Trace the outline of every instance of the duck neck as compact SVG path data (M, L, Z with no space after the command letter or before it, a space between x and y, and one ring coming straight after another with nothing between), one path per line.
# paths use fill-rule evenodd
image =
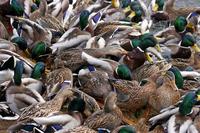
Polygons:
M61 94L63 93L59 93L50 101L54 104L56 105L54 106L57 106L59 110L60 110L65 100L65 96L63 95Z

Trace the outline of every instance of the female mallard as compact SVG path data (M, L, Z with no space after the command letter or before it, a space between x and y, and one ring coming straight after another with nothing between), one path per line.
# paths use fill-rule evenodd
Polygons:
M177 16L185 16L185 17L191 13L192 12L199 11L199 7L189 7L177 8L174 6L175 2L175 0L167 0L167 1L164 6L164 13L165 11L168 15L170 20L175 20Z
M70 86L72 87L73 85L73 76L71 70L67 68L58 68L47 74L45 81L45 85L47 86L47 91L46 89L47 93L46 91L47 98L51 98L56 95L57 92L59 91L60 87L59 87L61 83L65 83L64 82Z
M158 115L153 117L148 121L150 122L152 127L149 129L151 130L159 123L163 123L167 121L166 130L170 133L179 131L177 132L181 132L180 131L186 132L190 130L190 126L192 125L193 121L198 114L199 110L199 108L194 106L196 105L199 100L199 90L198 90L194 92L189 92L184 96L183 100L178 103L178 107L176 107L176 105L165 109ZM194 129L193 131L195 131Z
M82 74L84 75L79 74L78 78L80 82L81 86L80 90L81 89L84 92L88 94L96 99L100 99L99 100L103 98L104 99L106 98L110 91L112 91L112 88L108 81L108 77L109 78L107 73L102 71L98 71L99 70L95 71L89 72L85 74Z
M82 66L87 65L87 62L84 60L82 58L84 52L92 56L97 58L104 57L107 55L112 55L120 58L122 55L128 53L125 50L120 47L109 46L111 47L107 47L100 49L77 49L79 48L74 49L70 49L66 51L64 51L60 53L59 52L55 54L49 56L47 60L47 66L49 66L53 67L52 61L54 61L55 57L61 62L63 63L65 67L67 67L72 70L72 72L76 71L82 67Z
M83 117L82 114L85 109L85 103L83 99L79 98L75 98L69 103L68 108L68 114L64 114L60 113L48 116L38 117L33 118L33 120L37 123L41 125L45 125L53 127L58 127L61 126L61 130L60 128L54 128L57 130L55 131L61 132L65 131L65 132L69 130L77 127L81 125L83 121Z
M122 113L116 104L117 100L117 94L113 92L110 92L105 101L103 110L100 110L95 112L90 116L86 119L83 125L93 129L96 130L99 128L105 128L111 130L115 129L115 128L121 124L123 118L122 117Z
M75 128L74 128L68 131L67 133L78 133L76 132L83 133L96 133L98 132L94 130L85 126L80 126Z
M60 89L56 96L51 100L46 102L41 103L33 104L26 108L24 108L19 119L17 120L20 122L25 122L33 120L36 117L45 117L53 113L60 111L61 107L62 107L63 103L65 100L73 95L72 91L69 88L68 83L66 86L64 82L62 88L63 89Z
M23 66L23 62L21 61L17 61L14 71L14 75L13 77L14 79L14 83L11 82L7 89L6 90L6 101L11 104L9 104L9 105L12 110L13 111L19 114L21 113L20 109L36 103L41 102L41 103L45 102L41 95L34 89L30 88L32 89L27 88L23 83L22 85L22 76L24 68Z
M173 72L167 71L164 77L159 77L156 82L157 82L157 86L158 86L156 90L151 94L149 98L149 102L148 102L151 107L158 112L164 108L165 108L178 102L180 98L180 94L177 87L175 83L175 74L174 76Z

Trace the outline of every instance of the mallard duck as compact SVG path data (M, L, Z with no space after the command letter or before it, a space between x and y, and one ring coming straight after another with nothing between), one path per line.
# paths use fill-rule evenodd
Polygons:
M167 71L163 78L161 77L158 78L156 82L157 82L157 86L158 86L156 90L150 95L148 103L152 107L158 112L163 109L178 102L180 98L180 94L177 87L175 83L175 74L174 76L173 72Z
M140 84L136 81L132 81L117 79L109 79L109 81L116 90L118 98L117 104L123 112L135 112L143 107L147 104L149 95L155 90L155 86L153 82L152 84L150 80L144 80L144 84L143 82L140 87Z
M31 105L28 107L23 109L22 113L21 114L19 119L17 120L20 122L25 122L33 120L36 117L44 117L49 116L49 115L57 112L60 111L61 108L64 101L68 98L73 95L72 91L71 91L68 86L67 88L65 87L69 85L64 85L65 84L64 82L62 87L63 87L53 99L49 101L43 103L39 103Z
M12 82L7 86L6 93L6 100L9 104L9 106L12 110L18 114L19 114L21 113L20 109L28 106L29 105L40 102L42 103L45 102L41 95L34 89L30 89L26 87L26 86L22 84L22 76L24 67L23 66L23 62L21 61L17 61L14 71L14 77L13 75L14 83Z
M64 131L66 132L71 129L75 128L81 125L83 121L82 114L85 109L85 103L83 99L79 98L75 98L69 103L68 108L68 114L57 114L49 116L43 117L36 117L32 119L37 123L41 125L49 125L53 127L57 125L61 125L62 127L62 129L58 129L57 133L58 132L62 132Z
M117 98L117 94L113 92L110 92L105 101L103 110L100 110L95 112L85 120L83 125L93 129L97 130L97 128L105 128L111 130L115 129L115 128L121 124L123 118L122 113L116 104Z
M46 87L47 85L47 90L46 95L47 93L47 98L51 98L59 91L60 87L59 87L61 83L65 82L67 84L72 87L73 85L73 76L71 70L67 68L58 68L52 71L53 72L48 73L45 80L46 80L45 83Z
M153 63L155 64L145 64L139 67L132 72L132 75L133 79L134 79L139 82L143 79L145 79L152 76L153 75L158 73L162 71L166 71L170 68L171 68L172 65L169 63L165 61L159 61L157 62Z
M82 49L78 48L74 49L70 49L66 51L64 51L60 53L59 52L55 54L51 55L47 58L47 66L52 66L53 68L52 60L53 62L56 56L58 62L59 61L63 63L65 67L67 67L72 70L72 72L76 71L82 67L82 66L87 65L87 62L81 58L83 53L84 52L92 56L97 58L101 57L105 57L107 55L112 55L120 58L122 55L128 53L125 50L120 47L110 46L111 47L107 47L100 49ZM49 64L50 63L52 64Z
M165 123L167 120L166 130L171 133L172 132L181 131L185 132L189 131L190 126L192 125L193 121L198 114L199 110L199 108L194 106L196 105L199 100L199 91L197 90L198 91L189 92L184 96L183 100L178 103L177 105L173 106L171 106L161 111L161 114L158 115L151 118L149 121L152 127L150 128L151 130L159 123ZM163 122L160 121L164 120L163 121ZM195 131L194 129L193 131Z
M127 44L122 45L123 48L130 51L131 50L133 50L131 54L131 51L129 56L129 53L128 55L124 57L124 64L126 64L131 68L129 69L134 69L136 68L130 65L135 65L137 62L137 60L135 64L134 59L135 57L133 56L138 55L136 53L140 52L138 51L143 52L139 55L141 56L138 61L138 62L142 62L141 63L139 66L143 64L145 60L144 59L144 54L146 58L151 64L153 62L152 58L150 56L146 51L148 47L156 47L160 52L160 47L157 43L157 41L152 34L148 33L147 33L142 35L137 39L135 39L131 40L131 42ZM130 64L128 64L128 59L130 63L131 61L130 62L131 58L133 60L132 62L134 63ZM143 57L142 54L142 53L144 53ZM135 50L138 49L140 50ZM138 67L137 65L136 67ZM134 54L135 52L135 55Z
M83 91L96 99L100 99L99 100L103 98L104 99L106 98L110 91L112 91L112 88L109 82L108 83L108 78L109 78L107 73L105 72L96 70L96 71L89 72L85 74L81 75L80 73L78 77L78 78L80 82L81 86L81 88L79 89L83 90Z
M51 31L48 29L43 27L37 23L28 19L20 17L14 16L10 16L8 17L15 19L13 20L17 20L21 23L23 23L22 25L22 29L24 32L23 36L26 40L28 44L31 44L37 42L42 41L46 42L50 44L51 43L52 35Z
M179 58L170 60L170 63L177 67L181 70L185 70L188 66L192 67L194 69L198 70L200 68L199 65L199 52L194 52L196 53L192 52L191 57L188 59L183 59Z
M197 7L189 7L177 8L174 6L175 2L175 0L167 0L167 1L164 6L164 11L167 12L168 15L170 20L175 20L177 16L185 16L185 17L191 13L192 12L199 11L199 8Z
M51 49L54 51L58 50L61 51L77 46L87 41L91 38L91 34L85 31L82 31L78 28L74 28L76 27L72 28L71 28L64 33L61 37L56 43L52 44ZM67 44L69 45L66 45Z

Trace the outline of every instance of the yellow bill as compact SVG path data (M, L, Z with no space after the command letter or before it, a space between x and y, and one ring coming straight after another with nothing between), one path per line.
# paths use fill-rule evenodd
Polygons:
M200 49L197 44L194 44L192 47L192 49L196 52L200 52Z
M153 59L150 57L149 53L145 52L145 56L148 62L152 64L153 63Z
M195 31L195 29L194 25L190 22L189 22L186 27L189 29L192 29L190 30Z
M130 18L130 19L134 17L136 15L134 11L133 11L129 14L128 18Z
M200 95L197 95L197 101L200 101Z
M159 7L158 4L155 3L155 4L152 9L154 12L157 12Z
M125 13L129 12L131 9L129 5L128 7L127 7L122 11Z
M116 8L119 8L120 6L119 0L113 0L111 1L112 7Z
M158 52L161 52L161 48L159 44L156 44L155 47Z

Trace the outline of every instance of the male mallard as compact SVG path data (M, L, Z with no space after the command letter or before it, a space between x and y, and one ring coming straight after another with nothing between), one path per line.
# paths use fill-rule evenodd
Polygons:
M175 54L172 54L172 58L182 58L186 59L191 57L191 50L186 47L191 47L195 52L199 52L200 50L200 49L196 43L196 40L192 34L188 33L184 35L183 34L182 39L180 43L180 47L181 46Z
M23 66L23 62L21 61L17 61L14 71L14 77L13 75L14 80L14 84L12 81L6 90L6 99L9 104L9 105L12 110L13 111L19 114L21 113L20 109L28 106L29 105L40 102L42 103L45 102L41 95L34 89L30 88L32 89L27 88L23 83L22 85L22 76L24 68Z
M157 124L161 122L162 123L167 121L167 123L166 128L169 133L180 131L187 132L195 119L195 118L198 114L199 110L199 108L194 106L196 105L199 100L199 90L198 90L194 92L189 92L184 96L183 100L178 103L178 107L174 106L164 109L159 115L153 117L148 121L150 122L152 127L149 129L153 129ZM194 129L193 131L195 131Z
M122 113L116 104L117 100L117 94L113 92L110 92L105 101L103 110L100 110L95 112L90 116L86 119L83 125L96 130L99 128L105 128L111 130L115 129L115 128L121 124L123 118Z
M175 74L174 76L173 72L167 71L165 75L163 77L159 77L156 82L157 82L157 89L151 94L149 98L149 102L148 102L151 107L158 112L164 108L165 108L178 102L180 98L180 94L177 87L175 83Z
M154 61L152 59L146 51L148 47L156 47L160 52L160 47L157 43L157 41L155 37L151 34L149 33L148 33L141 35L138 39L134 39L129 42L131 43L121 46L125 49L128 50L139 51L137 50L133 50L135 49L139 49L142 53L143 51L145 55L147 60L151 63ZM125 57L124 61L125 61L124 63L126 64L126 60L130 60L131 57L132 59L131 55L128 59L128 55L127 58L125 55L124 59ZM130 68L132 68L131 65Z

